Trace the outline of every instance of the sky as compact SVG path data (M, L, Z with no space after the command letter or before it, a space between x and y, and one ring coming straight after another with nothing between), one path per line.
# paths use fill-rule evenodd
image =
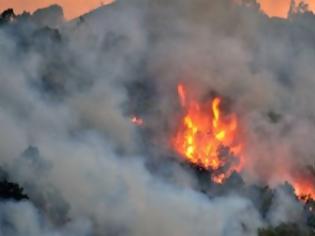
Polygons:
M65 16L67 19L71 19L81 15L92 10L109 1L110 0L0 0L0 11L9 8L9 7L14 8L17 13L23 12L24 10L32 12L39 8L48 6L52 4L56 3L60 5L64 8ZM285 17L288 11L290 0L259 0L264 11L271 16L278 16ZM315 0L304 1L309 4L311 9L315 9Z
M104 4L110 0L0 0L0 11L9 8L14 8L16 13L20 13L26 11L32 12L36 9L46 7L53 4L58 4L62 6L64 10L65 16L67 19L71 19L81 15L94 9Z
M277 16L284 17L287 15L290 3L290 0L258 0L258 2L260 2L262 8L268 15L273 16ZM315 11L315 0L305 0L304 2L308 3L311 10ZM296 0L297 3L300 1Z

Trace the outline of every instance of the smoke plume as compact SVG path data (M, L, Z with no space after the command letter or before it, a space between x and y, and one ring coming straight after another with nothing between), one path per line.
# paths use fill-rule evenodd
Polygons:
M20 184L30 200L0 202L0 231L2 235L18 236L27 235L157 235L209 235L214 236L257 235L257 228L293 222L304 225L303 206L291 191L284 191L280 186L287 182L295 186L307 187L306 193L315 190L313 168L314 164L315 118L314 95L315 87L314 24L315 16L305 8L293 8L288 19L269 18L254 0L239 4L229 0L173 0L137 0L130 2L121 0L72 21L64 21L61 7L55 6L32 13L0 18L0 82L0 165L7 173L10 180ZM247 185L269 186L276 189L269 209L262 215L256 204L255 194L250 192L229 191L213 196L202 191L196 175L188 168L182 165L170 149L170 136L178 124L179 109L175 87L181 82L185 83L192 94L201 99L213 92L225 98L240 120L240 135L244 143L244 167L239 174ZM133 125L130 119L135 114L144 120L144 128ZM295 189L297 195L305 189Z

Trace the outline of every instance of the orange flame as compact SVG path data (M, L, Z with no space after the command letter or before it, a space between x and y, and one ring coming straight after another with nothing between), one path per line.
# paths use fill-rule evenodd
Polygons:
M245 150L243 150L244 140L240 138L240 129L238 119L235 113L227 114L222 112L222 97L215 97L205 102L200 102L193 98L187 93L186 88L183 84L178 84L177 89L180 103L184 113L180 120L179 124L171 141L173 149L186 161L211 171L212 175L212 181L221 185L234 171L239 172L244 168L244 160ZM315 167L312 168L297 170L295 166L293 171L289 169L285 171L292 177L288 179L292 185L298 198L303 201L311 199L315 199ZM225 150L225 154L222 154L222 150Z
M222 98L216 97L211 101L201 104L194 100L189 100L185 88L183 84L179 84L177 87L180 104L185 111L175 135L172 139L172 145L177 153L181 155L185 160L206 169L212 170L212 180L216 183L222 183L235 171L241 171L241 160L237 160L236 156L240 155L242 147L238 141L237 143L238 125L238 121L235 114L223 115L220 109ZM222 154L222 150L229 150L229 154Z
M299 197L300 200L303 200L308 201L306 200L311 199L315 200L315 174L313 169L307 169L301 170L298 175L292 176L294 177L290 182L295 190L295 194Z
M305 201L309 199L315 199L315 190L313 186L303 182L300 182L293 184L293 187L295 191L295 193L298 197L301 200L305 200Z

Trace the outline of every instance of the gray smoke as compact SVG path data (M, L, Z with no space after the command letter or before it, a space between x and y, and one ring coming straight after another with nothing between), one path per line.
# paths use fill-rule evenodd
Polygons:
M167 1L161 0L128 2L121 0L71 22L62 22L62 11L56 6L19 18L14 22L0 27L0 125L0 164L8 173L11 179L22 185L31 201L0 203L0 231L2 235L138 235L206 235L217 236L256 235L259 227L301 220L302 206L289 194L277 189L274 202L263 220L251 201L245 197L230 193L213 199L196 190L196 177L179 165L169 163L160 154L168 151L169 133L176 123L177 99L175 91L178 82L184 81L196 96L203 97L213 90L231 101L232 108L239 114L243 140L246 144L246 164L241 174L247 183L261 183L273 186L304 177L295 171L313 165L315 135L313 94L314 88L314 32L311 28L315 18L311 13L293 16L288 19L267 18L254 3L243 6L227 0ZM141 131L129 122L133 111L143 115L147 127L154 132L154 143L159 148L142 139ZM147 92L131 86L138 83L148 85ZM147 164L152 160L160 165L149 168ZM44 28L44 24L58 29ZM154 170L162 167L164 172Z

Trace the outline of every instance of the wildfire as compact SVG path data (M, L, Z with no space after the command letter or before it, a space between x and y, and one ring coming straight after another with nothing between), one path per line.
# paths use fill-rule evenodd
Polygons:
M235 113L231 113L223 112L223 98L218 96L209 99L205 101L200 101L192 97L187 91L186 87L182 84L178 84L177 89L179 100L183 113L174 134L171 138L171 143L172 147L185 161L210 171L213 183L221 184L235 172L239 173L244 167L245 161L244 139L240 137L240 130L238 118ZM300 200L306 202L311 199L315 200L315 167L292 172L291 178L284 178L283 181L287 181L292 184L296 195ZM140 117L135 115L130 118L131 123L137 126L144 126L144 120Z
M295 191L295 193L301 200L306 201L309 199L311 199L315 200L315 191L314 172L309 172L309 170L305 170L302 172L300 172L304 174L303 175L297 176L292 180L291 179L291 183Z
M179 84L177 88L180 104L184 110L184 114L179 125L175 135L172 139L172 144L177 153L181 155L186 160L201 167L212 171L212 180L216 183L222 183L235 171L240 172L242 165L241 159L237 159L241 155L242 146L237 137L239 127L236 114L223 115L220 108L223 99L217 96L203 104L188 97L185 86L183 84Z

